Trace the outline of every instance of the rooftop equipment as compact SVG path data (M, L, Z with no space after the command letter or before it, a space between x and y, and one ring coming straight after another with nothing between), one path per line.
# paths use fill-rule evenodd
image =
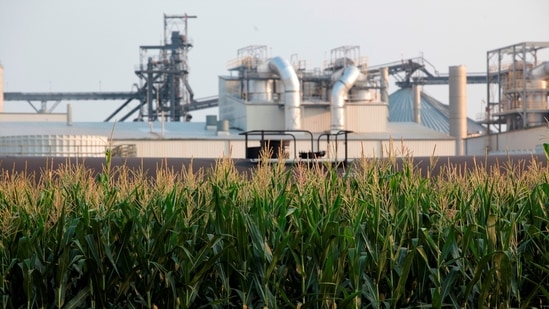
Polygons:
M484 122L488 127L488 132L494 131L501 132L506 130L511 131L544 125L549 115L548 97L549 91L547 84L549 77L549 42L525 42L497 49L487 52L487 79L488 83L487 92L487 104Z

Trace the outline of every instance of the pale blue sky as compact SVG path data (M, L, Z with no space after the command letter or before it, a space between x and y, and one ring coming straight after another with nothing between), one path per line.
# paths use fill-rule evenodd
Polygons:
M5 0L0 5L0 62L4 68L4 88L6 92L81 91L130 91L138 79L133 72L139 61L139 45L160 44L163 33L163 13L198 15L197 19L189 20L189 35L195 44L189 55L191 69L189 79L197 98L217 95L217 76L227 74L226 63L236 56L237 49L250 45L267 45L270 49L270 56L281 56L289 59L291 54L298 54L300 59L306 60L309 68L320 67L331 49L344 45L360 45L362 56L367 56L371 65L380 64L423 55L442 72L447 72L449 66L464 64L469 72L484 72L486 68L486 51L525 41L549 41L549 0L512 1L508 0L394 0L384 1L346 0L330 1L308 0L177 0L146 1L142 0ZM73 109L75 121L102 121L123 102L74 102ZM484 86L473 86L468 89L469 96L468 113L471 117L482 110L480 104L486 93ZM447 87L431 86L423 90L447 104ZM5 102L5 111L31 111L26 102ZM62 103L55 111L66 111ZM398 89L391 85L391 92Z

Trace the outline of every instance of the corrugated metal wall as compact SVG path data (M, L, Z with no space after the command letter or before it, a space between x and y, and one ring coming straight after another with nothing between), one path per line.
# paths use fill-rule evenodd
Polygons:
M313 132L322 132L326 131L330 129L330 117L329 106L325 105L321 107L319 106L312 107L304 106L303 111L303 127Z
M545 126L541 126L535 128L506 132L495 135L474 137L466 139L466 147L467 155L485 155L487 148L490 153L498 154L505 153L518 153L516 152L529 153L535 151L540 151L540 148L543 143L549 143L549 129Z
M348 103L346 106L346 129L356 132L387 132L388 112L388 106L385 104L378 104L372 103L362 104Z
M243 139L218 139L214 140L132 140L116 141L117 144L136 144L138 157L159 157L214 158L228 157L235 158L245 158L245 143ZM367 157L386 157L390 148L397 155L429 156L433 155L442 156L453 155L455 148L454 140L419 140L405 141L402 145L400 140L393 141L387 140L348 140L348 158L360 158L363 154ZM315 136L312 147L309 138L298 140L295 149L291 137L286 138L291 141L287 149L289 158L298 157L300 151L307 152L313 147L313 151L322 150L327 152L326 158L334 158L343 159L345 155L343 138L338 139L338 143L333 139L327 144L325 139L321 139L319 148L317 148L317 140ZM255 137L249 141L249 146L257 146L259 143Z

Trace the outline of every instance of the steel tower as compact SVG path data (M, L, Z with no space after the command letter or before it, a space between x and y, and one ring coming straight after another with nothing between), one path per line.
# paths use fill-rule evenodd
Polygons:
M198 17L189 15L168 15L164 14L164 41L162 45L146 45L140 46L140 66L135 72L140 79L140 88L145 93L143 102L140 106L138 121L149 120L186 121L190 120L190 115L186 114L184 106L194 101L194 94L188 80L189 71L188 54L193 45L188 36L188 19ZM158 51L156 56L149 55L152 51Z

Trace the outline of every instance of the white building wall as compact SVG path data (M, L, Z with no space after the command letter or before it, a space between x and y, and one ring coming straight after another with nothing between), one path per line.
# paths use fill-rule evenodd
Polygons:
M522 130L506 132L499 134L490 135L490 137L482 136L467 139L466 142L467 155L483 155L486 153L486 149L489 149L489 153L499 154L502 153L516 153L518 152L527 153L535 151L539 151L543 143L549 143L549 129L545 126L538 127Z
M368 103L364 104L350 103L345 104L346 114L346 129L355 132L363 133L368 132L387 132L388 114L388 105L381 103Z
M252 104L248 103L246 106L246 112L247 116L246 121L246 127L241 129L246 131L255 130L285 130L285 122L284 107L281 105L273 103L269 104Z
M67 122L67 113L0 113L0 122Z
M330 120L331 122L329 105L317 106L313 107L311 106L303 105L303 127L312 132L322 132L326 131L330 129Z
M220 158L224 157L245 158L244 140L219 140L119 140L115 141L114 145L127 144L132 144L136 145L137 151L137 157L152 157L167 158L171 157L192 158Z
M497 138L494 134L489 136L485 135L486 136L481 136L469 138L465 139L465 155L483 156L487 153L489 145L491 144L495 145Z
M229 126L239 128L246 130L246 110L246 104L242 101L230 96L223 96L219 95L219 120L229 120Z
M241 137L233 139L194 140L116 140L113 145L128 144L136 145L138 157L155 157L166 158L173 157L196 158L220 158L224 157L239 158L245 158L246 152L244 139ZM373 157L387 157L389 149L393 149L392 154L399 156L406 155L411 155L415 157L432 156L448 156L453 155L456 143L452 140L439 140L435 141L419 140L400 141L392 141L388 139L360 140L348 139L348 158ZM343 159L345 155L345 150L343 136L339 136L337 144L332 136L329 146L323 137L318 145L316 136L313 137L313 146L308 136L299 137L295 145L291 136L274 138L289 140L289 144L286 150L289 158L299 158L299 152L318 151L327 151L325 158L334 158ZM248 141L248 147L259 146L259 138L255 136Z

